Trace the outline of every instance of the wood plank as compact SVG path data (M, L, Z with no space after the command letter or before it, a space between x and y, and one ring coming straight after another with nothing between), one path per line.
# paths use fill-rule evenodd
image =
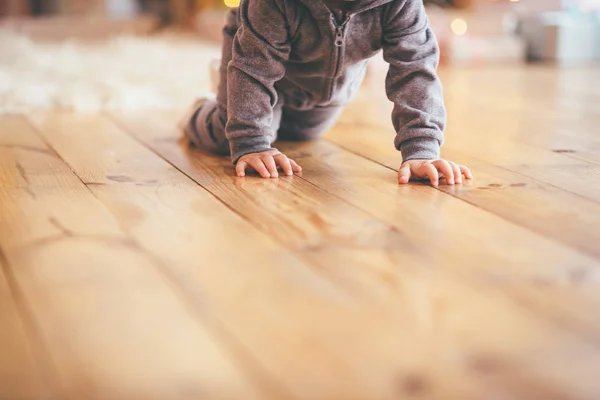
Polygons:
M389 173L360 157L338 151L336 147L324 142L289 146L280 143L280 148L303 165L306 179L396 228L406 237L412 238L412 244L422 251L422 257L436 257L436 263L476 281L480 284L486 283L499 284L506 291L548 317L563 322L572 328L596 330L600 327L585 315L600 306L597 288L599 281L598 262L566 247L543 238L474 207L421 185L397 187L395 172ZM445 238L432 243L431 237Z
M600 204L559 188L480 160L460 151L443 150L446 157L470 166L476 174L474 182L452 187L441 185L441 190L539 234L600 259L600 250L597 245L600 238ZM339 146L395 170L399 168L401 161L400 155L390 144L389 138L365 128L354 128L351 134L347 133L350 125L343 122L329 133L328 139ZM589 165L583 168L593 168Z
M510 114L524 118L534 116L546 119L579 116L591 117L600 116L600 113L594 103L600 96L596 86L590 85L600 74L596 67L570 68L560 69L553 66L519 66L513 69L505 68L444 69L440 71L446 91L449 97L448 106L462 108L467 104L473 105L474 116L480 111L495 113L499 116L495 122L506 123L500 116Z
M595 105L600 98L600 91L588 82L593 78L597 80L600 76L597 69L567 70L546 69L523 69L512 76L499 71L491 71L482 82L482 74L473 74L476 81L466 85L454 82L457 74L450 72L446 88L453 101L449 103L450 116L447 149L462 151L491 163L503 166L515 172L564 189L597 202L600 196L596 185L589 185L590 179L597 179L600 143L596 128L600 122L600 113Z
M69 169L35 134L25 119L16 116L0 118L0 228L0 243L4 249L16 282L20 287L43 341L59 371L63 386L73 398L102 399L159 399L184 397L223 398L268 398L266 394L259 395L238 369L228 350L212 338L207 327L192 315L176 288L172 287L158 271L157 266L120 228L105 208Z
M546 99L535 99L537 106L533 108L528 106L526 111L518 109L499 113L497 109L491 108L481 108L472 103L464 104L463 98L469 96L465 94L456 99L450 107L448 139L451 144L458 138L462 141L488 136L487 132L491 127L495 141L511 141L552 152L556 152L570 157L581 158L595 164L599 164L600 139L596 133L596 128L600 120L600 115L593 115L582 110L585 104L578 104L576 109L572 110L561 108L549 108L554 98ZM505 97L510 97L499 88L496 92ZM471 106L478 107L474 113ZM498 124L499 118L503 123ZM488 142L487 147L491 147Z
M577 152L587 149L599 139L591 131L596 124L597 118L587 118L574 125L574 116L568 116L560 128L555 125L564 118L555 115L542 104L534 110L522 110L518 107L528 107L522 103L505 101L511 106L508 111L495 103L482 106L472 92L452 91L452 85L446 85L448 109L448 128L444 150L454 150L471 153L473 157L479 157L494 164L506 166L520 165L526 162L535 165L590 165L582 160L578 160L559 150L574 148ZM394 132L390 121L391 105L385 94L378 89L378 79L367 81L365 90L351 103L341 119L342 123L387 136L388 146L392 145ZM541 115L529 116L526 112L541 112ZM489 92L485 98L495 98ZM556 138L557 131L561 133L563 137ZM493 94L502 97L495 89ZM502 75L494 79L502 79Z
M569 387L577 391L583 389L557 361L571 352L555 339L579 342L562 331L573 328L572 309L562 312L561 318L567 315L567 322L558 329L535 314L526 313L502 292L515 293L522 278L529 290L535 290L532 282L544 272L540 269L532 271L536 261L549 262L550 274L545 276L551 282L558 281L560 268L568 266L567 259L586 260L571 251L561 249L552 257L564 260L555 264L533 252L527 257L527 248L511 242L526 267L526 275L521 275L516 266L505 273L492 268L511 267L494 250L480 253L460 241L452 240L437 246L430 239L436 232L431 220L425 230L411 231L415 220L411 217L414 207L397 207L385 218L403 222L392 227L341 201L303 179L284 177L277 180L234 178L228 161L192 151L176 143L172 113L129 114L117 116L134 136L175 165L256 226L268 233L350 290L354 298L367 305L368 315L386 316L381 320L371 319L385 335L400 323L401 343L385 342L368 333L358 342L343 341L349 348L364 351L366 342L378 342L390 352L406 360L396 350L401 347L406 351L404 339L411 340L411 352L427 352L432 345L437 355L426 353L428 377L437 384L444 383L446 397L451 393L462 393L462 398L481 397L481 380L463 367L450 364L439 355L454 352L468 358L484 351L501 358L512 365L535 363L536 377L522 371L498 371L491 392L501 391L517 397L542 391L540 383L549 375L558 380L550 391L544 393L542 397L570 397L563 389ZM332 163L327 165L333 172L317 171L308 160L313 159L305 152L306 175L323 177L323 187L338 187L341 172ZM539 297L528 295L526 304L536 300L552 313L561 314L550 307L550 297L558 295L564 302L568 292L561 292L550 282L551 289L538 292ZM468 280L465 273L457 279L454 273L461 269L461 263L474 264L470 271L488 263L487 277ZM530 239L535 243L536 237L514 227L505 228L500 236L505 246L509 236L517 232L517 240ZM373 357L372 350L355 354L376 368L383 360ZM379 194L368 193L375 207L389 201L381 185ZM530 355L537 346L548 346L549 359L543 361ZM438 234L451 236L457 224L442 223L444 229ZM81 141L70 154L80 154L88 141ZM136 166L137 181L145 179L144 168ZM334 151L326 155L329 160L337 159L344 152ZM596 393L600 388L590 381L587 394ZM467 342L459 339L466 330L474 333ZM491 314L504 320L497 325L489 319ZM122 148L126 143L118 139L111 148ZM450 310L439 311L434 304L446 304ZM353 393L362 393L363 387L356 382ZM319 321L325 332L332 321ZM83 163L76 166L74 170L91 170ZM422 195L417 201L426 203L432 199ZM396 184L385 181L386 187L396 190ZM87 128L82 126L72 131L94 129L91 123ZM330 317L336 324L340 324L340 315ZM469 255L457 258L467 247ZM388 371L383 369L379 376L388 377ZM578 367L596 370L598 365ZM371 177L359 179L363 186ZM384 168L371 164L381 172L387 172ZM502 219L491 226L502 227ZM337 379L348 379L338 371ZM516 332L526 325L528 332ZM447 318L454 319L455 323L446 324ZM444 207L444 211L453 212L452 207ZM480 254L481 260L468 258ZM404 211L404 221L400 217L399 210ZM441 218L440 209L433 215ZM74 160L91 158L74 156ZM475 326L472 321L485 321ZM584 304L585 300L568 304ZM346 178L344 185L352 186ZM590 299L597 306L597 299Z
M381 220L391 223L407 237L417 236L418 242L408 242L412 246L404 250L425 252L424 256L430 256L431 251L442 251L444 260L464 263L464 258L469 256L475 264L489 265L491 276L496 276L495 267L501 267L505 274L522 273L521 279L546 279L557 282L562 281L577 264L574 260L579 260L581 265L596 266L597 262L561 246L554 246L556 254L550 254L545 250L552 243L491 215L449 198L434 197L435 192L428 187L412 188L409 196L396 186L394 174L362 159L340 151L335 147L322 144L315 146L308 144L304 146L292 146L286 149L298 159L310 161L318 173L305 179L343 198L350 197L356 200L352 204L367 211ZM287 191L273 190L268 193L275 202L263 201L259 198L249 203L249 194L241 191L222 176L222 170L232 170L226 160L203 157L200 163L193 160L194 167L201 168L202 174L192 168L189 161L183 165L180 150L168 145L168 135L174 135L167 124L177 114L167 112L154 118L147 117L163 131L149 131L164 138L165 145L158 138L151 142L144 136L139 137L170 161L176 160L183 170L208 189L247 218L253 220L264 230L274 234L280 231L284 220L285 234L280 238L296 248L316 246L313 242L317 236L329 241L331 235L324 236L320 226L309 223L299 227L297 216L287 217L281 214L282 204L290 203L297 213L306 213L305 221L313 221L314 217L309 210L298 209L298 198L307 197L302 192L291 195L285 192L295 189L291 184L276 184ZM363 232L368 227L373 227L369 232L376 232L377 223L370 217L355 218L356 209L337 202L335 209L322 216L325 226L339 227L346 236L342 236L342 241L349 241L353 234L351 227L359 227L358 231ZM448 248L442 243L428 245L428 227L440 213L438 201L451 210L445 220L443 235L450 235ZM333 200L328 194L313 190L306 201L311 208L319 198L324 207ZM411 220L414 225L410 229L397 223L400 218L405 218L404 209L410 209L416 218ZM488 227L485 232L462 232L461 227L472 219L475 227L481 224ZM480 249L472 249L468 255L447 250L469 247L470 240L483 241ZM133 118L133 133L140 136L144 122ZM325 172L339 170L340 166L334 163L342 164L349 173L332 175ZM498 243L511 248L511 253L498 253ZM506 266L517 263L528 265L530 269L525 269L520 265L514 270L508 270ZM382 236L389 235L389 226L378 226ZM247 185L251 188L258 186L265 191L265 183L259 182ZM596 297L595 290L591 290L590 299ZM225 188L218 183L226 183L232 188ZM461 231L453 235L452 229ZM341 234L333 231L334 237ZM306 186L306 191L310 191L310 186Z
M479 128L470 129L471 135L459 134L454 131L449 131L443 149L443 156L448 157L455 155L478 159L516 172L520 172L520 167L524 164L542 168L551 165L567 168L594 167L592 163L570 157L566 154L554 152L531 145L519 143L493 134L495 128L488 129L489 137L478 134ZM374 152L381 148L385 149L386 162L395 168L399 167L402 161L400 155L393 145L394 134L393 128L389 122L389 115L385 112L381 112L379 107L370 104L363 99L354 103L344 113L336 130L327 134L327 138L343 143L345 132L357 132L348 135L353 136L367 135L363 141L364 145L369 146L369 150ZM348 140L354 140L351 136Z
M314 274L250 225L188 179L182 180L179 172L163 161L157 163L153 154L98 117L62 116L54 118L34 118L44 135L141 243L156 253L184 283L192 295L204 294L198 301L210 302L213 315L232 331L272 373L278 375L293 393L281 398L295 397L309 398L312 391L326 398L363 398L373 392L382 394L382 398L392 398L396 390L387 378L372 384L364 377L357 381L358 372L364 360L373 360L374 373L386 378L395 374L398 360L396 351L402 351L406 346L398 342L393 354L382 354L382 343L362 343L365 337L373 336L366 327L357 326L363 318L378 320L382 317L375 314L369 316L319 276ZM335 338L323 335L328 330L350 334L349 342L355 344L356 353L347 354L348 343L336 342ZM385 345L402 337L389 330L379 335ZM87 138L77 137L76 132L87 132ZM173 231L172 235L165 237L165 231ZM273 343L283 343L281 347L273 347ZM231 251L232 242L236 247L236 252ZM198 262L198 257L211 263Z
M7 268L0 256L0 387L0 399L4 400L15 399L45 399L58 398L57 381L51 381L50 366L46 364L47 360L41 355L36 355L24 325L23 319L17 308L17 304L4 273Z
M528 149L534 146L547 152L558 153L562 157L555 157L552 161L559 164L565 162L570 158L592 164L600 165L600 140L594 131L600 121L600 117L595 119L575 117L561 118L552 114L542 117L520 118L517 127L508 137L499 136L498 141L510 141L504 146L509 147L511 142L517 140ZM462 127L465 123L460 124L456 123L453 130L448 133L450 137L449 142L452 148L461 149L461 142L469 144L469 135L474 131L479 130L468 127ZM479 111L476 118L480 121L485 118L492 124L499 118L497 114L487 116ZM507 159L513 164L520 165L523 159L515 160L518 154L511 159ZM536 150L535 159L540 158L540 151ZM460 121L461 117L457 115L453 118ZM489 142L482 147L491 147ZM491 151L492 157L496 157L495 152ZM586 164L577 162L576 165L584 165ZM508 115L503 118L514 118ZM506 154L511 154L509 149ZM509 133L503 130L503 134ZM469 118L465 114L464 118ZM464 137L459 140L460 136Z
M598 186L588 184L598 179L600 172L600 165L595 162L595 150L589 143L573 134L571 138L571 146L557 146L552 151L547 144L539 145L525 144L520 142L516 139L503 137L500 132L495 132L495 129L488 129L489 134L495 136L493 139L485 135L478 139L474 139L465 134L452 136L444 150L446 154L467 154L472 158L476 158L497 165L514 172L563 189L596 202L600 203L600 190ZM518 131L513 135L517 137L525 136L525 132Z
M372 395L384 399L397 397L397 379L403 379L404 371L425 368L418 357L403 360L401 356L409 353L414 341L414 333L397 324L388 323L381 313L354 301L290 256L283 257L286 252L243 220L190 180L177 179L179 172L163 161L157 162L153 154L130 139L121 131L97 118L77 116L34 118L43 134L135 236L167 264L193 294L201 292L211 305L215 317L222 321L256 357L292 391L284 397L361 399ZM465 385L452 383L449 377L436 375L438 391L450 386L450 392L455 392ZM376 333L363 321L370 321L386 329ZM342 332L348 339L341 341L326 332ZM372 365L372 372L366 373L363 369L364 361ZM209 268L204 267L195 260L210 260ZM144 191L150 179L159 182ZM76 132L87 132L87 138L79 137ZM132 215L144 215L132 223ZM173 231L174 235L164 236L164 231ZM237 248L235 252L229 251L233 242ZM424 346L419 352L430 351Z
M533 178L541 182L549 182L553 185L562 189L579 195L584 198L594 201L600 205L600 165L580 165L567 168L560 166L544 166L546 167L527 165L521 165L519 168L519 173Z
M597 202L600 196L597 185L589 185L590 179L597 179L599 170L600 140L596 134L600 116L595 105L600 93L592 88L582 92L572 92L570 86L580 84L590 85L584 80L592 76L600 78L598 70L561 72L556 70L519 68L515 71L490 70L472 71L446 70L443 74L449 118L444 153L447 157L464 154L569 191ZM342 119L346 126L357 127L371 136L386 136L386 151L391 145L393 130L390 123L391 104L381 89L381 77L376 77L367 83L367 88L349 108ZM593 97L589 97L587 93L594 93Z
M528 298L532 291L561 291L563 296L574 296L590 306L598 305L596 268L598 262L548 241L493 216L452 199L435 195L435 191L427 187L397 188L395 182L395 175L352 155L339 152L336 148L323 143L316 146L312 144L294 145L286 150L297 159L312 165L309 181L346 200L351 199L350 203L393 225L408 243L403 250L419 254L426 260L434 259L446 268L463 269L485 281L505 281L519 287L519 281L524 283L522 295ZM226 160L207 157L191 160L167 142L173 134L166 121L173 120L174 113L165 117L147 117L148 123L132 117L126 121L133 132L153 148L258 226L296 248L305 249L328 247L315 239L332 242L331 236L342 236L334 242L353 243L360 247L361 239L351 239L356 232L367 232L372 235L390 236L389 228L364 215L357 219L356 211L330 197L299 182L303 191L310 191L309 197L301 191L288 194L295 186L285 183L278 183L268 192L271 202L252 197L247 191L257 188L267 190L268 184L260 180L254 183L241 183L243 192L228 178L222 177L222 170L232 170ZM313 225L315 211L311 210L319 198L321 208L335 202L335 209L319 214L325 227L339 227L341 232L323 232L322 227ZM572 276L581 276L581 267L591 286L584 288L567 285ZM431 224L438 227L438 234L446 237L447 242L430 243ZM304 217L280 215L286 204ZM567 306L562 312L563 317L569 319L579 312ZM594 323L587 311L578 316L582 324ZM485 226L485 230L464 231L463 227L471 221L474 227ZM555 297L542 295L541 305ZM557 302L558 309L551 309L551 314L559 312L563 300ZM533 288L543 282L552 288ZM298 204L301 198L307 203L303 210ZM142 134L146 131L155 135L154 140ZM443 216L443 223L432 220ZM479 243L478 248L473 248L472 243ZM161 128L151 129L152 123ZM444 208L443 215L439 207L442 203ZM463 248L470 248L465 255ZM548 252L548 247L556 252ZM347 172L339 173L340 168Z

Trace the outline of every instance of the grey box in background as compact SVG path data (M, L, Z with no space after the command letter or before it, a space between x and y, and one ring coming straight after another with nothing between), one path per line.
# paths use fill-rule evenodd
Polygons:
M562 64L577 64L600 60L600 20L594 14L571 15L561 12L549 12L538 15L527 17L521 21L520 31L527 45L527 53L530 61L550 61Z

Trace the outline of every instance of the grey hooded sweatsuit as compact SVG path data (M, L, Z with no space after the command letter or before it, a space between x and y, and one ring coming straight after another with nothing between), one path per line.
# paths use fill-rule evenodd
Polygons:
M342 107L356 94L365 75L368 60L382 50L385 61L390 65L386 81L386 93L393 104L392 121L396 131L395 146L402 154L403 160L439 158L446 120L446 115L441 84L436 73L439 60L438 43L429 27L422 0L357 0L343 19L331 12L323 0L242 0L239 9L230 10L225 28L220 82L216 101L205 102L197 112L186 133L192 143L210 152L231 155L234 163L243 155L268 150L275 139L304 140L315 138L327 131L336 121Z

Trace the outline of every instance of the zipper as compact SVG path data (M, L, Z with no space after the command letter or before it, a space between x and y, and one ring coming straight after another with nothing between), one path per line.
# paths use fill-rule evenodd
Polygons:
M344 30L346 26L350 20L352 16L348 15L342 23L338 23L334 16L332 14L332 20L335 26L335 30L334 49L336 55L335 62L335 68L333 74L331 78L332 79L328 93L329 93L327 100L331 99L333 95L333 91L335 82L335 78L337 78L341 68L341 61L344 42Z
M337 77L340 67L340 61L342 53L344 42L344 30L351 18L351 16L347 16L344 21L340 25L336 22L334 17L334 23L336 27L335 37L334 44L336 52L336 66L333 77Z
M341 47L343 44L343 25L337 25L336 27L335 46L337 47Z

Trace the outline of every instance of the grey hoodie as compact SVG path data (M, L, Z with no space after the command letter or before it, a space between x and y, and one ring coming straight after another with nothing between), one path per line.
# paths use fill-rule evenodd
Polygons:
M391 65L386 80L387 97L394 103L392 121L396 131L395 146L402 154L404 160L439 158L446 118L442 87L436 72L439 61L439 50L437 42L429 26L422 0L357 0L345 20L338 22L322 0L241 0L238 16L239 29L233 43L233 57L228 69L228 118L226 133L234 163L244 154L263 151L270 148L269 137L265 133L270 130L274 107L281 95L285 106L301 110L345 104L354 96L363 80L368 60L382 50L385 61Z

